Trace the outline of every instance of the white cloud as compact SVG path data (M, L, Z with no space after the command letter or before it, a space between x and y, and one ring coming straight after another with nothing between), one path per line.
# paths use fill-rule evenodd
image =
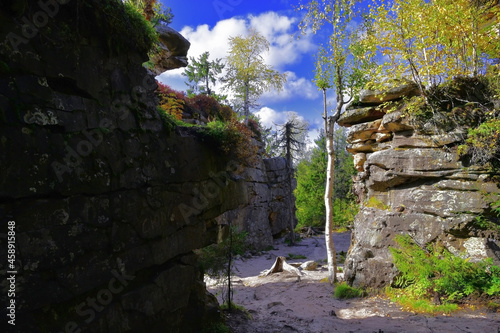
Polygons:
M260 110L254 113L256 115L260 118L261 124L265 127L274 127L275 124L279 125L283 124L287 121L289 116L293 114L301 121L305 121L304 117L300 116L297 112L293 111L284 111L278 112L271 108L267 107L262 107Z
M317 89L315 85L309 80L303 77L298 77L294 72L286 71L287 81L282 90L278 92L274 90L264 93L261 98L262 103L279 101L289 99L293 97L299 97L308 99L313 100L320 97L320 93Z
M281 16L273 11L256 16L250 16L250 26L260 32L271 44L269 53L264 56L265 61L270 65L280 69L285 65L295 63L300 60L302 55L316 49L309 37L301 38L300 40L294 39L293 35L296 25L296 19L285 16Z
M315 143L315 140L319 138L320 133L320 129L318 128L314 128L316 129L309 130L307 136L306 144L306 148L307 150L312 149L317 147Z
M264 56L265 62L281 72L285 66L299 62L303 55L312 52L315 48L310 35L297 40L290 36L296 31L296 23L295 19L272 12L268 12L255 16L250 15L246 18L236 17L219 21L212 29L207 25L200 25L195 28L186 26L179 32L192 43L187 56L197 58L204 52L210 52L210 59L226 58L228 50L228 38L232 36L246 35L252 27L265 36L271 44L269 52ZM311 83L304 78L298 78L294 73L290 72L289 81L286 87L284 93L280 99L288 98L300 91L303 97L312 98L313 91ZM164 72L157 79L167 84L176 84L177 89L185 89L185 86L181 88L178 82L186 80L182 75L184 68ZM218 91L218 87L214 89Z

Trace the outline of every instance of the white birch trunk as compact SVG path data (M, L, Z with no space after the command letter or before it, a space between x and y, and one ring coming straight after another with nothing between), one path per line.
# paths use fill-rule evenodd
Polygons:
M337 270L336 253L333 238L333 208L331 199L333 195L334 169L335 157L334 151L333 123L330 119L328 126L328 132L326 132L326 146L328 158L327 170L326 187L324 199L325 201L326 214L325 237L327 255L328 265L328 279L331 284L337 282L336 275Z
M340 112L337 111L335 117L328 117L326 98L326 89L323 89L324 109L324 116L323 114L325 130L327 155L328 157L327 168L326 187L324 196L326 212L325 235L325 240L327 253L328 275L328 279L331 284L335 283L337 281L336 276L337 268L336 257L336 253L333 240L333 209L331 199L333 195L334 165L335 161L334 150L334 125L339 116Z

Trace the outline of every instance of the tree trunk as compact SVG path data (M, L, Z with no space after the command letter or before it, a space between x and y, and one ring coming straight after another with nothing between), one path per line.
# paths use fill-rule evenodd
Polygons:
M291 149L292 132L291 127L292 127L291 123L287 122L285 126L286 132L285 131L286 141L286 156L288 175L288 179L290 188L290 192L292 189L293 167ZM295 243L294 225L293 210L290 206L289 218L290 222L290 245L294 245Z
M299 276L303 276L302 272L300 270L293 266L287 263L285 257L281 256L278 256L275 261L271 268L265 273L264 272L263 276L267 276L271 274L286 271L292 274L295 274Z
M206 81L206 93L208 96L212 96L211 91L209 87L209 82L210 74L209 76L210 71L210 67L208 63L207 62L205 77ZM208 60L206 61L208 62Z
M333 211L332 202L333 190L334 174L335 152L334 153L333 126L334 122L329 118L328 125L328 132L326 132L326 140L327 138L326 146L328 158L327 171L325 195L324 198L325 202L326 214L325 237L328 265L328 279L331 284L337 282L336 276L337 270L336 253L333 238Z
M230 221L229 223L229 239L230 239L228 252L228 256L227 277L228 284L227 289L228 287L227 292L228 312L232 312L231 303L231 294L232 290L231 281L231 276L232 256L232 245L233 247L232 240L232 226Z
M249 111L249 82L245 82L245 88L244 105L244 109L245 125L248 125Z

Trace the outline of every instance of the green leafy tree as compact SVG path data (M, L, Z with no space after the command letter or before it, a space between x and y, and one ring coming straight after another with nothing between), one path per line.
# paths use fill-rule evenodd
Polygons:
M131 5L136 8L137 11L144 15L147 20L151 22L153 26L155 26L160 23L170 24L172 22L174 15L173 15L170 7L165 7L161 2L154 0L122 0L123 2Z
M363 56L364 52L362 45L356 43L358 36L356 32L349 28L354 12L354 0L311 0L306 5L300 4L298 9L307 11L299 26L303 35L310 28L314 34L321 28L326 25L330 33L327 45L321 45L317 56L315 82L318 88L323 92L324 102L323 116L326 141L326 148L328 159L326 175L326 186L324 198L326 211L325 236L328 264L328 276L330 283L336 282L336 274L337 270L336 253L333 241L334 211L333 213L332 199L334 191L335 168L334 133L334 127L346 105L353 101L354 97L367 80L367 72L370 68L370 60ZM326 93L330 88L334 91L336 98L336 106L331 115L327 110Z
M258 99L264 92L273 89L280 91L286 81L286 75L278 72L264 62L263 53L268 51L270 45L266 38L253 29L248 37L238 36L229 38L229 54L226 60L226 67L227 73L224 79L225 83L224 90L231 91L235 94L236 98L242 101L243 112L245 117L245 123L247 123L251 107L255 107Z
M294 192L296 200L298 227L309 226L325 226L325 203L324 198L326 179L327 160L326 149L326 139L322 131L319 138L315 142L317 146L313 149L310 160L304 159L298 163L296 173L297 185Z
M319 227L325 225L325 217L326 211L324 197L326 181L326 174L328 159L326 152L326 138L323 131L315 142L317 146L313 149L309 160L303 160L298 164L296 173L297 185L295 192L297 211L298 227L313 226ZM332 199L334 218L334 226L339 227L346 226L352 222L358 210L358 206L352 193L352 176L356 174L351 155L346 150L346 138L344 129L339 129L335 131L335 153L336 157L335 166L335 176L334 193Z
M359 209L356 199L352 191L353 180L352 179L357 172L354 166L353 157L347 150L347 137L345 128L340 128L335 131L334 136L335 164L335 172L333 200L334 223L336 227L348 226L353 220Z
M379 66L375 79L380 83L383 78L409 78L419 84L421 92L426 97L425 86L436 85L446 79L461 76L475 76L484 71L493 58L497 58L500 50L497 28L488 22L492 14L498 11L496 0L441 0L437 1L415 0L383 0L370 10L367 32L363 41L371 56L381 55L385 61Z
M202 94L214 96L219 101L224 100L226 96L219 96L210 88L214 86L219 79L219 78L225 65L222 63L222 59L218 59L211 61L209 59L209 52L205 52L197 59L190 57L190 63L182 74L188 78L188 82L185 83L189 88L187 91L189 96L197 94Z

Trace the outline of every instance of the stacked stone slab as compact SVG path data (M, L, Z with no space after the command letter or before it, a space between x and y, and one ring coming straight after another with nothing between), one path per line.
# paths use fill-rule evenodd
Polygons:
M395 245L393 239L396 234L408 234L421 246L431 242L438 242L453 253L475 260L492 257L495 262L500 263L500 252L498 235L492 230L482 230L475 224L478 214L490 214L489 202L498 198L499 187L491 181L488 171L477 166L467 166L459 156L456 149L466 135L468 129L456 128L445 132L434 127L416 123L404 115L405 102L400 100L405 96L410 97L419 94L418 86L408 81L388 90L384 94L379 91L364 91L361 95L359 108L347 110L339 120L339 124L348 128L348 149L353 155L356 168L359 172L355 179L354 190L361 205L360 213L355 217L351 248L347 254L345 275L348 282L356 286L381 287L391 283L397 272L388 248Z

